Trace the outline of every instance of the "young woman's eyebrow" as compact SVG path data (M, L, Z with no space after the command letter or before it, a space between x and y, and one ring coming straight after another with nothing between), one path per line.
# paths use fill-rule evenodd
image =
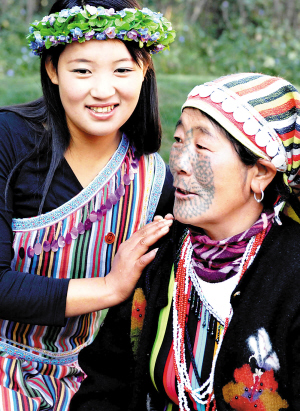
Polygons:
M131 58L121 58L123 59L116 60L115 63L124 62L130 62L135 61Z
M77 58L79 59L73 59L68 61L68 63L92 63L92 61L87 59L81 58Z
M78 59L73 59L67 62L70 63L93 63L93 61L88 59L82 58L76 58ZM131 62L134 60L131 58L124 58L114 61L114 63L125 62Z

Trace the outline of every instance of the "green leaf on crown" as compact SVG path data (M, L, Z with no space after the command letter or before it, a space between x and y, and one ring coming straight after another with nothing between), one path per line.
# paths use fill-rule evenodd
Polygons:
M56 21L56 22L60 23L64 23L67 19L63 17L58 17Z
M45 45L46 49L49 49L52 45L52 43L49 39L48 37L46 41L45 40Z
M129 23L125 23L118 27L119 30L124 30L129 31L130 29L130 25Z
M96 19L94 23L97 27L104 27L108 22L108 20L106 19L101 19L103 20Z

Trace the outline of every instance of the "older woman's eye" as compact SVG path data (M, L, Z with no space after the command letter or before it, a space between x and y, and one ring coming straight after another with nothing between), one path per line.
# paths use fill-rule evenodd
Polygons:
M181 143L182 142L180 137L178 137L174 136L175 141L179 143Z
M199 144L196 144L197 149L205 149L207 148Z

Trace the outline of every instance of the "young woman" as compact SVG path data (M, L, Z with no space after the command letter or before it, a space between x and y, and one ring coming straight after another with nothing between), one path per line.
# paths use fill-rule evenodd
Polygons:
M174 178L175 193L174 216L178 221L172 228L172 235L159 251L146 275L145 288L148 305L140 346L137 379L138 389L144 389L142 360L149 359L146 355L157 312L161 309L150 360L150 374L153 384L151 410L256 410L277 411L286 409L295 410L300 406L299 354L300 350L299 257L300 225L280 212L287 200L299 213L299 203L293 191L299 183L299 93L293 85L283 79L254 73L243 73L227 76L194 88L183 106L182 114L177 124L170 156L170 168Z
M173 40L174 35L169 23L159 14L146 9L140 10L136 1L92 1L88 4L78 1L63 1L54 3L49 15L31 25L29 39L31 49L41 57L41 78L44 96L39 100L20 106L2 108L0 115L0 233L0 318L0 408L7 410L67 410L71 399L86 376L78 364L78 353L95 338L109 308L126 300L131 294L144 266L154 258L155 250L145 254L150 246L168 231L171 222L162 219L139 229L152 220L162 192L164 197L159 206L162 213L167 211L172 192L164 163L156 152L160 145L160 136L155 77L150 53L160 51Z

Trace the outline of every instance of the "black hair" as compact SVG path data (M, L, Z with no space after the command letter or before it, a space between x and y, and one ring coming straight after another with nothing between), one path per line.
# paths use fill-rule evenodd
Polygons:
M291 201L291 195L289 189L286 185L283 180L283 175L281 172L277 172L275 176L271 182L266 188L264 192L264 196L263 203L265 209L272 209L279 195L285 201ZM200 110L202 114L208 118L224 135L231 143L243 164L250 167L254 166L261 157L260 157L255 154L236 139L222 126L212 117L206 113Z
M51 156L50 166L43 187L43 194L38 213L42 213L44 202L56 169L62 159L70 141L70 135L65 116L64 110L60 99L58 86L52 83L44 65L49 58L56 70L59 58L65 47L64 45L58 45L42 52L40 71L43 97L29 103L0 108L1 111L11 111L23 117L30 126L37 137L37 141L35 149L15 166L8 178L6 193L10 182L15 173L26 160L46 154ZM121 129L127 136L139 155L152 153L159 150L161 142L161 126L158 108L158 98L155 73L150 53L146 47L140 48L137 42L123 42L137 65L147 67L138 102L134 112ZM98 7L113 8L117 11L127 8L141 8L135 0L92 0L88 1L78 0L57 0L51 8L50 13L54 13L64 9L87 4Z

